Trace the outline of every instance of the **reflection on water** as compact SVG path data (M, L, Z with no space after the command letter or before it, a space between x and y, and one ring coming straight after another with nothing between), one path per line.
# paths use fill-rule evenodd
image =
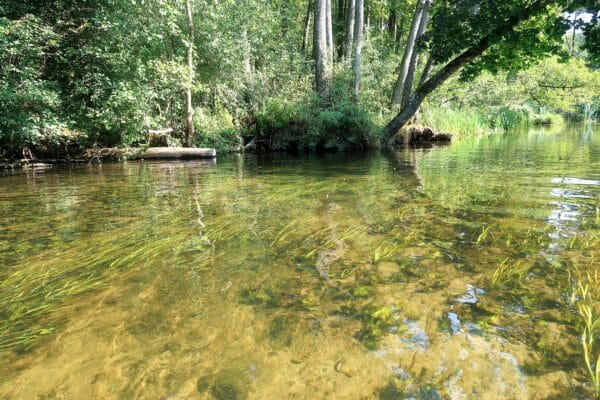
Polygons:
M592 398L594 394L580 339L583 326L577 310L586 305L597 318L600 280L593 281L600 248L600 134L575 128L558 134L535 132L483 138L446 147L380 155L224 158L215 163L148 163L110 164L5 175L0 181L0 398L198 399L501 399Z

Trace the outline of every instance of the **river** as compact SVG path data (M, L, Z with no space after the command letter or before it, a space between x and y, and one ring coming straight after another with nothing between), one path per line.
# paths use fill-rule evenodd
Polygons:
M600 335L600 287L600 128L576 126L549 130L532 130L458 141L449 146L378 154L220 157L214 162L135 162L0 173L0 399L592 399L595 395L593 372L600 345L581 339Z

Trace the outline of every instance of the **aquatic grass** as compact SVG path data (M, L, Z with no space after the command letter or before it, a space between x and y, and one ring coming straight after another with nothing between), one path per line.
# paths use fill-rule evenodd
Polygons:
M490 227L488 226L484 226L486 227L483 227L482 231L475 241L475 246L479 246L481 243L485 241L490 234Z
M497 267L491 279L491 283L493 287L508 286L518 284L522 284L525 279L531 270L532 266L519 261L513 263L506 259Z
M388 244L381 244L375 249L372 260L375 265L379 263L390 259L394 256L398 249L398 245Z
M297 219L293 220L280 231L275 237L271 243L269 247L273 247L282 244L287 237L295 231L298 229L293 227L298 223Z
M582 333L582 343L585 362L586 364L596 398L600 398L600 355L599 353L594 366L592 359L594 351L593 347L594 343L593 335L586 332Z
M583 327L581 335L581 340L585 362L589 375L591 383L595 392L596 397L600 399L600 352L595 347L595 337L598 333L598 327L600 327L600 317L595 316L594 313L593 307L587 304L583 304L579 306L579 314L583 323ZM599 353L596 358L595 353Z
M139 243L146 243L136 239L137 235L116 234L109 232L98 235L96 244L103 250L99 251L95 248L89 248L85 239L60 255L65 262L57 266L55 257L39 254L27 267L19 269L3 277L0 281L0 313L3 317L0 321L0 348L5 350L17 346L27 349L56 331L56 322L50 315L64 302L75 297L102 288L108 277L117 274L121 280L139 268L143 268L149 260L161 259L174 249L173 242L167 237L154 241L151 245L147 245L128 251Z
M571 270L568 270L568 280L572 287L569 299L570 304L575 308L576 324L579 330L583 356L586 369L595 394L596 398L600 398L600 350L596 344L596 338L600 332L600 275L597 269L582 271L580 266L574 265ZM593 268L593 255L588 267Z

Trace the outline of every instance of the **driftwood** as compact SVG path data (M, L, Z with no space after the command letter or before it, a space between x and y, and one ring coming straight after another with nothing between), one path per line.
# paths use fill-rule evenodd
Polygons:
M191 159L212 158L216 157L216 150L213 148L190 148L168 147L154 147L149 149L141 155L141 158L146 159Z

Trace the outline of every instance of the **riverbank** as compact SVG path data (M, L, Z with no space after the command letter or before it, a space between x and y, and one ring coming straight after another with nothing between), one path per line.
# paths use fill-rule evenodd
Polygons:
M112 147L114 148L86 149L79 157L59 158L26 158L15 160L10 160L0 161L0 169L8 170L23 169L44 170L58 164L86 164L101 163L104 161L115 161L142 160L146 159L151 160L194 159L211 159L216 157L218 152L213 148L192 148L170 147L156 147L124 148Z
M23 158L17 158L0 160L0 169L8 170L21 169L44 169L57 164L84 164L99 163L107 161L121 161L151 159L195 159L214 158L217 154L217 149L209 147L197 148L171 147L155 147L141 146L139 147L111 147L80 150L72 150L71 154L78 151L78 156L70 156L68 151L64 151L65 157L48 155L43 153L33 152L29 149L22 150ZM430 128L417 123L413 123L403 128L398 134L392 143L393 147L428 147L434 144L447 144L451 142L453 134L437 132ZM321 144L311 149L294 140L288 140L285 147L280 145L274 146L272 140L265 140L258 132L255 136L248 138L245 144L236 148L222 151L222 153L242 153L251 152L266 153L274 151L299 152L336 152L344 150L336 147L331 147ZM348 146L345 150L363 150L379 148L379 142L364 143L359 146Z

